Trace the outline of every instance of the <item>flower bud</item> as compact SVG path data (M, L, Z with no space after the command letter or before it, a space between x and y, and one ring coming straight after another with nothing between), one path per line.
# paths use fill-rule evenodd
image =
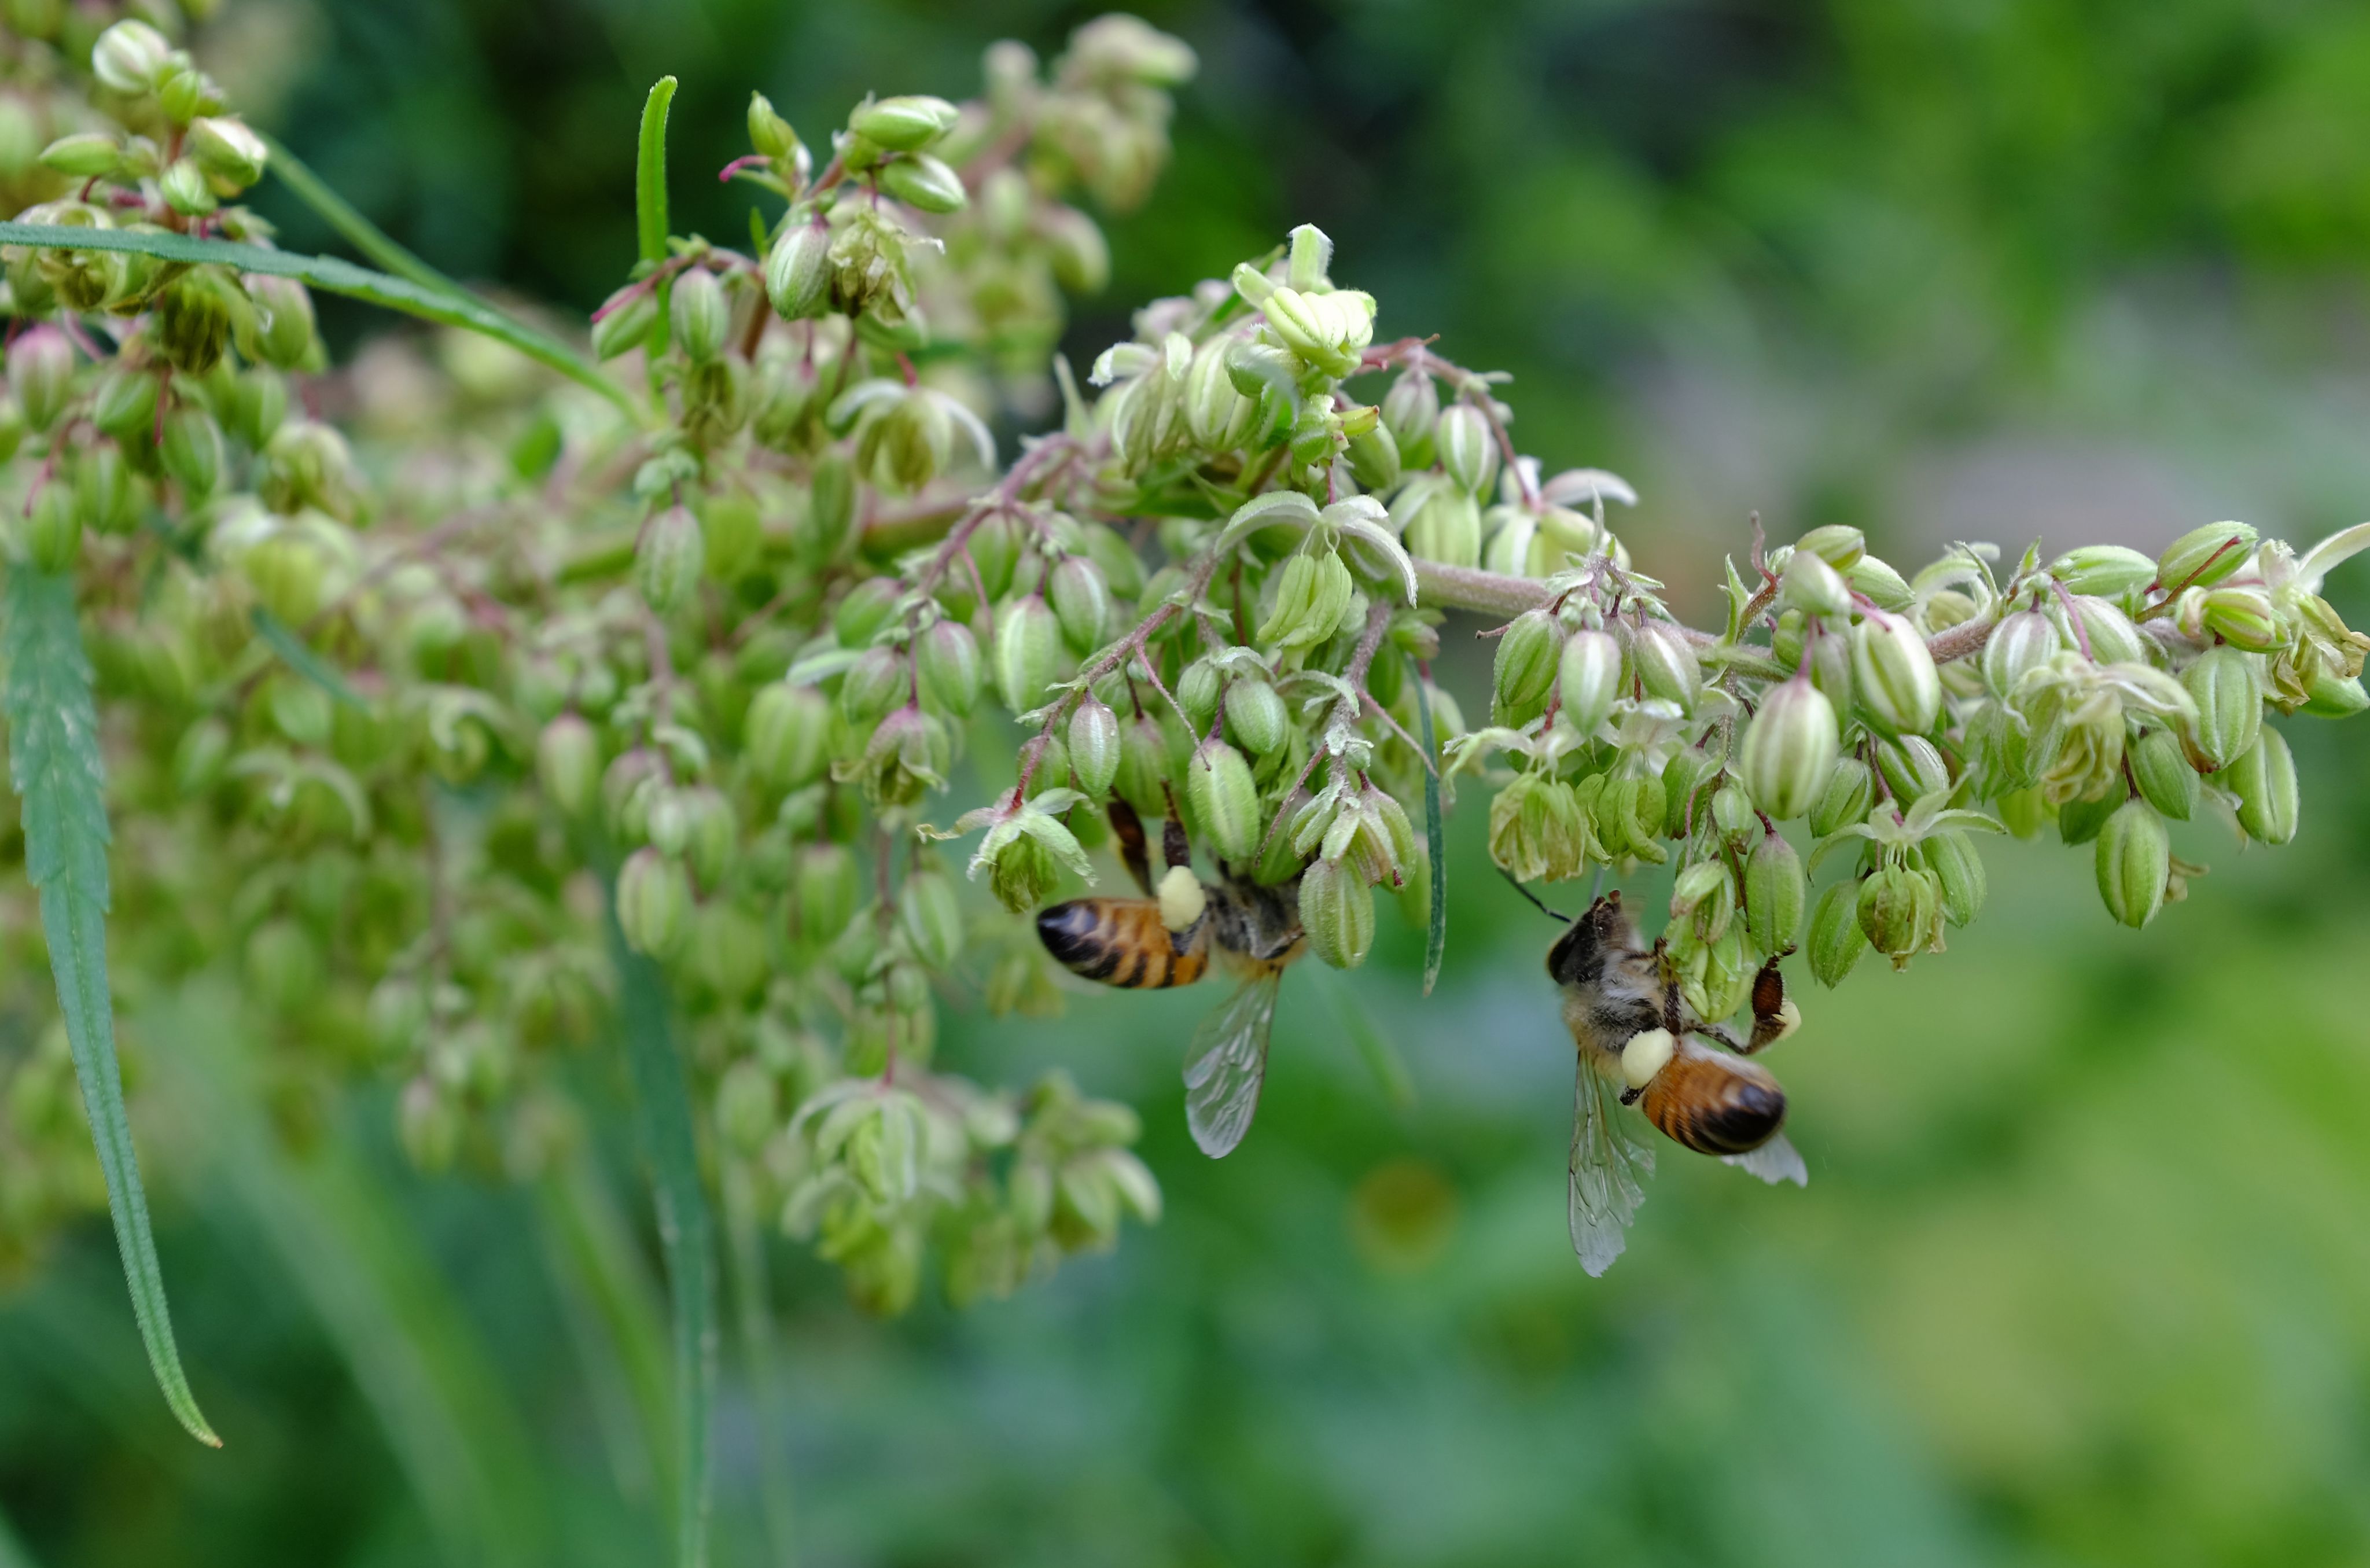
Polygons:
M1402 542L1412 557L1470 569L1479 564L1481 549L1481 525L1478 503L1472 494L1434 476L1421 476L1403 488L1393 502L1392 514L1402 525Z
M686 863L702 889L711 891L719 887L732 863L738 837L738 821L731 806L719 791L709 786L697 786L679 792L685 823L685 846Z
M2146 586L2158 576L2157 562L2138 551L2119 546L2083 547L2062 555L2049 566L2049 571L2073 594L2113 599Z
M563 712L546 724L537 743L537 773L545 791L564 815L577 818L588 809L596 792L601 774L600 742L592 725L574 712Z
M2227 769L2224 781L2238 797L2238 822L2251 838L2279 847L2291 841L2297 832L2299 814L2298 785L2292 755L2282 734L2265 725L2254 744Z
M788 226L776 240L767 257L765 275L768 296L776 311L787 319L807 319L822 316L829 306L832 282L831 231L819 220Z
M1114 711L1090 693L1083 696L1067 726L1069 761L1080 787L1091 799L1099 800L1113 787L1123 754L1120 726Z
M2200 527L2181 536L2167 548L2157 562L2156 582L2170 593L2192 587L2209 587L2234 573L2254 551L2258 541L2257 530L2242 522L2222 522Z
M1987 641L1981 655L1981 669L1985 685L1996 696L2006 698L2013 696L2026 674L2049 663L2064 646L2056 626L2044 612L2028 609L2004 616Z
M71 396L75 357L70 342L60 329L45 324L26 331L6 351L6 373L10 389L30 430L46 432L63 410Z
M627 943L635 951L661 960L672 957L682 946L689 929L692 898L689 879L683 865L647 846L629 856L618 872L616 898L616 916Z
M2234 647L2221 646L2208 650L2182 673L2181 681L2195 703L2197 713L2195 744L2200 758L2211 770L2227 767L2254 745L2261 725L2262 690L2256 658Z
M154 27L137 20L123 20L109 26L97 40L91 54L91 71L104 86L121 94L144 94L153 89L170 52L170 44Z
M968 195L960 176L942 160L925 153L913 153L882 165L879 174L880 188L891 196L920 211L942 215L962 210L968 204Z
M1113 785L1120 796L1144 815L1157 816L1166 812L1164 790L1171 762L1168 745L1158 723L1148 717L1140 717L1122 728L1120 769Z
M867 649L844 674L838 698L840 712L853 730L866 731L906 700L910 682L905 660L896 647L882 645Z
M1939 673L1922 638L1910 621L1904 617L1880 614L1862 622L1852 634L1852 663L1856 693L1861 707L1878 728L1893 733L1916 734L1931 730L1940 715L1942 693Z
M1633 629L1630 643L1630 660L1647 697L1674 703L1684 712L1691 711L1700 690L1700 666L1680 629L1666 622L1650 619Z
M1018 914L1029 911L1041 905L1058 881L1059 869L1051 851L1036 836L1023 833L1004 844L995 852L989 865L991 891L1006 908Z
M2160 813L2170 820L2190 821L2201 793L2200 779L2177 738L2169 730L2157 729L2145 733L2127 748L2127 760L2141 794Z
M1258 790L1248 763L1239 751L1226 742L1213 740L1196 750L1187 767L1187 800L1204 838L1215 854L1228 860L1248 862L1258 850L1262 831Z
M814 949L834 941L853 922L861 894L861 871L853 855L845 846L827 842L809 846L800 853L792 875L792 907L800 941Z
M791 157L800 148L800 142L793 129L762 93L753 92L745 118L746 129L754 151L771 161Z
M635 564L637 584L646 602L655 610L664 615L687 602L697 583L704 567L705 548L699 522L688 508L676 504L659 513L648 521L637 548Z
M1878 558L1865 555L1844 571L1850 588L1883 610L1894 613L1905 613L1915 605L1916 596L1909 585L1893 567Z
M1345 454L1352 477L1367 492L1381 492L1397 484L1402 472L1401 455L1388 424L1379 422L1368 430L1349 438Z
M1824 783L1819 799L1811 810L1809 824L1813 835L1823 838L1844 827L1864 823L1875 802L1875 777L1868 764L1855 757L1845 757L1838 762Z
M1704 859L1687 867L1675 878L1670 908L1674 918L1686 920L1699 940L1709 943L1726 933L1735 912L1736 888L1726 866L1717 861Z
M2100 895L2110 914L2120 922L2137 929L2153 918L2164 903L2170 863L2169 833L2162 819L2144 800L2128 800L2113 811L2099 833L2095 856L2096 874Z
M1441 408L1437 385L1429 374L1410 366L1397 378L1386 395L1381 409L1383 424L1388 429L1404 464L1411 467L1426 467L1432 462L1435 448L1434 434Z
M1850 589L1837 571L1815 552L1797 548L1782 572L1778 603L1811 615L1832 617L1847 614L1851 605Z
M612 294L592 324L592 344L597 359L604 362L647 344L659 310L655 291L640 284L630 284Z
M1743 879L1745 927L1752 951L1765 960L1792 948L1800 930L1807 899L1807 882L1800 856L1784 836L1767 832L1747 857Z
M201 216L214 212L219 202L205 174L191 158L182 157L168 166L158 181L158 189L171 211L185 217Z
M999 698L1016 716L1037 708L1042 701L1056 667L1060 632L1054 615L1042 598L1032 594L1010 601L999 617L991 658Z
M70 485L54 478L39 489L25 524L24 539L31 563L43 571L54 573L71 571L80 558L83 529L82 514Z
M941 870L926 869L910 873L898 895L898 920L917 959L940 973L950 969L962 950L966 931L953 880Z
M812 686L793 686L776 681L760 689L750 704L742 723L743 751L757 778L773 790L795 789L820 778L826 762L831 721L827 699Z
M1225 339L1205 344L1198 352L1187 375L1183 404L1187 426L1196 443L1210 451L1227 451L1240 446L1249 439L1256 411L1254 401L1236 389L1227 374Z
M1198 731L1207 731L1215 717L1222 697L1223 678L1217 667L1205 658L1188 664L1178 679L1175 695L1187 718Z
M1531 610L1516 617L1501 636L1493 667L1493 722L1519 726L1542 713L1557 679L1563 635L1556 620L1543 610Z
M977 641L968 628L951 619L942 618L935 622L915 640L914 651L921 693L926 699L955 717L968 717L972 711L984 680L984 665Z
M957 107L942 98L926 96L902 96L863 103L849 116L849 128L883 149L910 153L926 147L952 129L960 119Z
M1887 865L1861 882L1856 905L1859 925L1870 946L1893 960L1896 968L1905 967L1907 959L1929 941L1939 909L1939 889L1929 873L1903 865Z
M1712 819L1719 831L1730 840L1741 843L1747 835L1759 828L1759 821L1750 799L1743 790L1729 783L1715 790L1711 801Z
M2073 604L2091 657L2099 664L2147 663L2148 647L2134 624L2118 608L2102 598L2078 595Z
M39 160L41 166L74 179L87 179L112 175L123 159L123 147L114 135L96 133L84 133L58 138L41 151Z
M1375 936L1375 919L1372 889L1356 871L1338 861L1320 859L1307 866L1299 886L1299 913L1311 951L1330 966L1340 969L1356 968L1364 962Z
M211 414L191 403L175 407L166 417L160 456L167 473L181 487L185 500L194 502L210 499L221 482L225 460L224 444L221 431Z
M673 340L694 363L714 359L722 349L730 329L730 306L722 282L713 271L695 265L674 277L669 306Z
M1876 753L1878 771L1896 801L1904 808L1929 794L1948 790L1951 784L1947 766L1938 748L1921 736L1911 735L1877 743Z
M1441 411L1432 434L1440 464L1452 480L1467 495L1478 496L1485 491L1495 478L1500 455L1488 420L1478 409L1460 401Z
M1804 815L1819 803L1835 772L1839 751L1839 731L1833 706L1805 679L1799 676L1767 688L1760 709L1748 723L1741 746L1738 776L1754 802L1773 818L1783 822Z
M1949 828L1926 839L1920 847L1926 869L1935 877L1943 916L1950 924L1963 928L1973 922L1987 896L1987 877L1983 861L1968 833Z
M1111 613L1111 598L1105 577L1093 561L1080 555L1064 556L1049 575L1046 590L1064 640L1078 652L1088 652L1101 644Z
M92 421L102 432L119 441L146 441L155 423L160 389L158 376L149 372L126 368L120 363L109 371L99 384L94 400Z
M1228 734L1255 755L1267 756L1283 744L1289 730L1289 714L1284 701L1266 680L1239 677L1228 686L1225 700Z
M1797 555L1808 553L1816 556L1838 571L1847 571L1861 560L1865 551L1865 535L1860 529L1847 525L1835 524L1812 529L1797 540L1794 548Z
M1609 633L1595 629L1582 629L1566 637L1559 662L1559 698L1562 712L1579 733L1591 738L1611 714L1612 704L1619 695L1622 657L1620 642Z
M2209 591L2204 598L2203 627L2231 645L2251 651L2263 652L2278 648L2288 640L2269 594L2259 587L2221 586Z
M263 177L269 152L261 138L240 120L231 117L211 116L195 119L189 127L186 144L198 166L208 175L242 189L255 184Z
M2308 698L2302 710L2316 717L2335 719L2352 716L2370 708L2370 695L2360 677L2346 677L2334 671L2323 670L2315 673L2308 686Z
M1858 904L1861 884L1847 879L1830 886L1822 895L1812 916L1807 951L1812 974L1820 984L1830 988L1839 986L1870 946L1858 919Z

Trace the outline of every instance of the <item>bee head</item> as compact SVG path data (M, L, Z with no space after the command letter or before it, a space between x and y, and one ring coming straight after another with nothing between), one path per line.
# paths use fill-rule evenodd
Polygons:
M1547 973L1560 986L1586 984L1601 974L1607 955L1636 949L1637 930L1622 908L1618 889L1596 899L1583 915L1576 919L1550 949L1547 961Z

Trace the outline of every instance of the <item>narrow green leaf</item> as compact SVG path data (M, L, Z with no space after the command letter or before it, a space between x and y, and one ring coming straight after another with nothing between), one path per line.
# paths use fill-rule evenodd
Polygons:
M37 890L53 975L140 1331L157 1382L176 1417L191 1435L213 1447L221 1444L197 1406L178 1357L135 1155L117 1060L105 949L105 918L110 900L107 856L109 840L91 667L82 647L72 579L19 566L9 571L0 648L7 671L0 698L8 724L12 783L21 799L27 875Z
M678 84L674 75L662 76L650 90L641 120L637 170L637 219L640 259L654 264L666 259L666 243L670 233L665 170L665 144L669 108Z
M671 1002L663 974L652 961L628 948L616 921L613 895L607 921L607 940L618 983L618 1015L644 1152L652 1163L659 1232L672 1296L675 1423L676 1533L678 1568L705 1568L710 1486L709 1426L716 1376L715 1274L713 1229L698 1168L691 1104L671 1024Z
M731 1282L742 1362L753 1392L756 1419L756 1448L761 1503L771 1561L778 1568L789 1568L795 1560L789 1468L783 1435L788 1424L788 1400L777 1347L777 1330L768 1293L764 1235L751 1171L745 1164L728 1161L722 1177Z
M625 391L567 346L466 295L449 294L334 258L304 256L241 243L170 234L97 229L0 222L0 245L139 253L188 265L221 264L241 271L294 278L312 286L443 324L475 331L502 342L599 393L631 413L639 414Z
M536 1190L548 1261L586 1370L621 1496L648 1496L654 1473L673 1460L665 1326L656 1287L600 1168L588 1152L577 1152L543 1178ZM659 1477L661 1494L671 1495L677 1481L668 1473Z
M365 700L346 682L341 674L316 655L292 628L263 606L258 605L251 610L251 622L259 637L301 676L319 686L334 699L356 708L366 708Z
M1442 764L1429 697L1430 674L1427 664L1420 666L1416 692L1420 723L1420 737L1432 766L1426 768L1424 780L1427 845L1431 875L1431 898L1423 976L1423 995L1430 995L1436 982L1444 951L1446 863L1444 847L1444 827L1439 769Z
M443 274L379 229L303 163L286 145L265 133L258 132L269 151L268 170L365 257L388 272L428 289L468 300L477 298L455 281Z

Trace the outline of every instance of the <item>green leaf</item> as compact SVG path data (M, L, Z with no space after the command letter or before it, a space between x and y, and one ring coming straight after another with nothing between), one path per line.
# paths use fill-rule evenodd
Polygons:
M178 1355L126 1111L116 1054L105 947L105 917L109 906L107 817L91 667L82 647L72 578L19 566L10 571L0 645L7 674L0 698L8 723L12 783L21 799L27 875L37 890L51 963L138 1323L158 1384L177 1418L193 1436L213 1447L222 1444L198 1408Z
M648 1495L653 1470L672 1461L666 1335L658 1291L601 1170L588 1151L579 1150L558 1163L537 1184L538 1209L548 1264L587 1376L592 1400L622 1496ZM669 1495L676 1482L670 1473L662 1479Z
M365 700L346 682L341 674L316 655L295 633L268 609L258 605L251 610L251 622L258 636L295 672L328 693L334 699L356 708L366 708Z
M359 251L388 272L432 291L475 302L476 296L380 230L317 176L281 142L265 133L258 132L269 150L268 170Z
M1429 696L1429 669L1420 665L1416 693L1420 722L1420 735L1428 761L1424 780L1427 847L1430 864L1431 897L1423 976L1423 995L1431 995L1437 979L1444 951L1446 866L1440 776L1441 762Z
M665 170L665 144L669 108L678 84L674 75L665 75L655 83L647 97L640 125L636 186L638 230L640 259L653 264L665 260L670 230Z
M777 1332L768 1295L764 1236L752 1172L744 1162L728 1161L722 1173L729 1272L743 1366L754 1397L758 1476L765 1525L773 1562L786 1565L794 1560L789 1469L782 1437L788 1425L789 1402L777 1346Z
M0 245L145 254L187 265L220 264L241 271L293 278L312 286L443 324L472 330L502 342L603 395L630 413L637 412L626 392L567 346L466 295L444 292L329 257L306 257L252 245L172 234L0 222Z
M698 1167L691 1103L671 1025L671 1002L663 975L655 963L628 948L616 919L613 880L606 937L618 983L618 1020L631 1079L640 1139L653 1168L659 1233L672 1296L675 1423L676 1537L678 1568L705 1568L710 1485L709 1429L716 1376L716 1293L712 1225Z

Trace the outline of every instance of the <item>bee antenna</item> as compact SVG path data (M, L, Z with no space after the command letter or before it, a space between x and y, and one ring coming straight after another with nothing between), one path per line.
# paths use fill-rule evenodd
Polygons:
M1568 925L1571 923L1572 917L1551 909L1521 882L1501 868L1501 873L1513 887L1544 914L1558 921Z

